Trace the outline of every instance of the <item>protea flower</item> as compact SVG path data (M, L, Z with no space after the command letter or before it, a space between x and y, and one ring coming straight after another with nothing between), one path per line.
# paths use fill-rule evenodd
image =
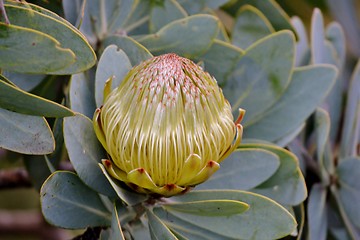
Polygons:
M136 191L143 193L152 193L164 196L170 196L181 193L198 184L203 182L219 169L219 163L224 159L239 145L242 134L242 127L240 123L244 113L240 108L240 116L234 124L230 105L223 95L215 79L190 60L174 54L165 54L150 59L133 68L125 77L121 84L110 92L111 81L107 82L104 91L104 105L94 113L94 127L98 138L108 153L110 159L102 161L106 169L111 176L125 183Z

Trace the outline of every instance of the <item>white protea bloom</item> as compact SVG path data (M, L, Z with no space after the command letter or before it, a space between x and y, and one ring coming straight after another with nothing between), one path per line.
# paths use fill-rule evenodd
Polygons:
M198 184L203 182L219 169L219 163L225 158L239 145L242 134L241 120L245 111L241 110L238 120L234 123L230 105L223 95L215 79L192 61L174 54L165 54L150 59L133 68L125 77L120 86L110 92L109 81L104 89L104 105L95 111L94 120L94 125L97 136L111 158L102 162L111 176L124 182L136 191L144 193L153 193L165 196L170 196L181 193Z

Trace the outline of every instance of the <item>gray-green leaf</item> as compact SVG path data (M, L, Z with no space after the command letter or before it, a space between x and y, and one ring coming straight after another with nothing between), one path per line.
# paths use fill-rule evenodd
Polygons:
M220 164L220 169L207 181L197 186L197 189L228 189L247 190L256 187L273 175L280 165L280 161L277 155L269 151L254 148L252 149L239 149L235 151L226 159Z
M271 24L263 14L256 8L249 5L246 5L240 9L237 15L232 33L232 43L237 46L244 49L248 47L255 42L260 39L270 34L275 32Z
M172 233L168 227L150 210L146 211L149 222L149 226L151 237L152 240L160 240L164 239L169 240L177 240L176 236Z
M66 67L75 62L75 54L69 49L63 47L56 39L49 35L32 29L11 25L7 25L0 22L0 67L10 71L32 73L46 73L53 72Z
M170 198L175 202L181 202L181 203L193 201L215 200L224 199L239 201L247 203L250 207L245 213L228 216L215 216L211 217L195 215L187 213L171 211L172 214L185 221L201 227L222 236L238 239L275 239L280 238L289 234L295 229L296 225L295 219L292 216L288 211L275 202L267 198L257 194L236 190L210 190L208 191L193 191L183 195ZM164 221L168 221L166 215L161 217ZM157 209L154 209L155 214L157 214Z
M53 173L45 182L40 193L41 199L41 206L42 212L46 220L53 225L64 228L77 229L89 227L110 226L111 222L111 215L105 207L98 194L85 185L78 177L76 174L69 172L64 171Z
M121 82L132 66L128 57L123 50L119 49L116 45L109 45L104 51L100 58L96 72L95 81L95 94L96 104L99 108L103 103L103 92L106 81L111 77L112 81L111 89L118 87Z
M74 27L65 20L47 10L32 4L25 4L9 1L5 6L7 14L10 20L11 24L35 30L51 36L58 41L59 41L62 47L70 49L75 55L76 61L72 64L59 70L49 71L47 73L56 74L70 74L84 71L93 66L97 60L94 52L83 35ZM49 60L52 58L44 54L45 59ZM34 56L38 56L36 53Z
M296 129L315 109L325 97L333 85L337 72L333 66L329 65L316 65L318 66L313 66L297 68L294 72L290 84L280 99L267 111L261 114L256 121L246 122L244 125L244 138L250 138L261 139L269 141L275 141L281 138L289 132Z
M61 117L72 116L74 113L69 109L55 102L49 100L26 92L10 84L0 80L0 107L12 111L29 115L41 116L50 117Z
M46 120L42 117L35 116L31 116L13 112L0 108L0 147L13 151L25 154L30 154L39 155L48 154L54 151L55 147L55 143L53 135Z
M99 167L97 163L101 162L101 159L106 158L106 154L98 141L93 128L92 121L83 115L78 114L73 117L65 118L64 121L64 138L70 160L80 178L84 181L84 183L96 191L109 196L116 196L114 191Z
M194 58L202 54L209 48L219 32L219 20L215 17L210 15L200 14L176 20L166 25L154 34L148 35L139 39L139 42L155 55L172 52L187 58Z
M202 216L215 217L224 216L228 216L236 214L240 214L249 209L249 205L243 202L231 200L223 199L217 199L215 200L208 200L194 201L179 203L172 203L164 204L163 207L167 210L171 212L182 212Z
M117 46L126 53L126 54L130 61L132 66L138 65L141 62L153 57L151 53L143 46L132 38L124 36L112 35L114 36L110 36L104 40L104 46L108 46L113 44Z
M240 146L242 148L257 148L264 149L270 151L278 156L280 160L280 166L274 174L266 181L255 188L250 191L252 191L266 196L271 198L284 205L288 205L295 206L304 201L307 196L307 190L305 185L305 181L300 170L296 156L292 153L286 150L276 146L267 144L255 144L247 143Z
M173 0L165 0L160 3L156 3L155 1L151 9L150 16L150 21L149 23L150 27L150 32L155 32L161 29L162 27L171 22L182 18L187 17L187 13L185 11L177 1Z

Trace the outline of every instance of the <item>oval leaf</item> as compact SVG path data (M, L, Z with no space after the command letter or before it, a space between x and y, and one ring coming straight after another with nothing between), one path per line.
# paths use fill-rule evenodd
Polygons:
M59 41L62 47L70 49L76 55L76 61L71 65L60 70L48 71L48 73L55 74L70 74L84 71L93 66L97 60L94 52L83 35L74 27L64 20L54 14L50 14L48 10L44 10L37 6L30 4L17 4L13 2L10 4L5 4L6 11L11 24L36 30L49 35ZM42 58L49 60L50 58L44 54Z
M149 210L147 212L146 211L149 222L149 226L151 237L151 239L156 239L177 240L176 236L172 233L169 229L154 213Z
M13 151L25 154L30 154L39 155L48 154L54 151L55 147L55 143L53 135L46 120L42 117L35 116L31 116L13 112L0 108L0 147Z
M289 16L287 14L280 6L275 0L270 0L266 1L260 0L243 0L239 1L233 1L233 4L228 4L227 9L231 13L235 15L235 11L236 11L241 7L245 5L251 5L258 9L263 13L273 26L274 27L276 31L287 29L292 31L295 32L291 24Z
M326 202L327 192L326 188L318 184L312 185L312 189L309 196L307 212L308 219L309 239L323 240L327 239L327 212L326 207L327 209Z
M57 103L26 92L16 87L5 82L0 80L0 107L12 111L29 115L33 115L49 117L63 117L70 116L74 114L71 110Z
M70 97L70 101L71 109L84 115L92 119L96 107L94 95L93 84L94 79L89 76L89 74L85 75L85 73L78 73L80 74L75 74L71 76L69 93Z
M162 27L171 22L182 18L187 17L187 14L183 8L174 0L166 0L161 3L157 3L157 5L155 1L151 9L150 16L150 30L151 32L155 32L161 29Z
M60 43L52 37L44 33L27 28L12 25L8 25L0 22L0 67L7 70L19 72L34 73L49 73L66 67L75 61L75 55L71 50L60 47Z
M196 225L189 222L181 219L175 216L169 212L162 208L156 208L155 211L157 216L164 221L164 222L171 230L174 234L178 237L180 234L188 239L206 240L217 239L229 240L233 240L233 238L228 238L220 234L213 232L208 231L208 230ZM178 238L181 239L183 238Z
M138 65L141 62L153 57L151 53L143 46L130 37L114 35L109 37L104 40L104 46L108 46L113 44L117 46L126 53L126 54L130 61L132 66Z
M98 141L93 128L92 121L83 115L78 114L73 117L65 118L64 121L64 136L65 144L67 148L70 160L80 178L90 187L99 192L108 196L116 196L114 191L99 167L98 168L98 163L107 156Z
M228 216L236 214L240 214L248 210L249 206L248 204L238 201L221 199L219 200L211 200L195 201L180 203L176 203L164 204L163 207L167 210L171 212L175 211L178 212L182 212L191 214L196 215L213 217L224 216Z
M237 15L232 33L232 43L237 46L245 49L258 40L270 34L275 32L271 24L263 14L257 9L249 5L244 5L246 6L242 7Z
M200 60L204 62L205 66L205 70L207 71L217 79L219 85L222 87L225 85L229 75L232 72L239 60L244 54L243 50L229 43L222 41L216 39L206 53L200 57ZM221 59L221 61L218 60Z
M360 158L353 157L349 158L343 159L340 163L337 168L336 173L338 177L338 181L340 186L338 192L339 192L339 196L346 213L352 222L356 227L360 228L360 210L357 205L358 202L360 202L360 183L358 179L360 175Z
M334 82L337 72L333 66L329 65L317 65L315 66L301 67L296 69L293 74L290 84L283 95L281 97L271 109L261 114L256 121L246 122L244 125L244 138L252 138L270 141L275 141L281 138L289 132L298 128L298 127L315 109L321 102L329 92Z
M245 50L245 53L237 63L233 71L229 76L223 89L225 97L229 100L233 110L237 112L239 107L246 109L247 112L244 118L244 126L255 119L258 119L261 114L275 103L281 96L284 92L290 81L290 77L294 62L295 39L293 34L289 31L282 31L270 35L258 41ZM269 56L271 56L272 61L269 61Z
M119 206L115 202L114 207L112 214L111 226L110 235L110 236L108 240L125 240L125 238L123 234L122 228L120 220L119 211L118 212Z
M304 178L298 165L297 157L292 153L286 150L276 146L267 144L248 144L242 144L240 148L257 148L266 150L272 152L277 155L280 160L280 166L274 174L270 178L260 185L250 191L252 191L264 195L273 199L282 204L292 206L297 205L306 199L307 195L307 191Z
M95 94L96 104L99 108L103 103L103 92L106 80L107 81L111 76L112 80L111 90L119 86L124 77L132 67L129 59L123 50L119 49L116 45L109 45L104 51L100 58L96 72L95 81Z
M230 189L247 190L257 186L273 175L280 165L280 161L277 155L269 151L261 149L240 149L233 152L225 161L221 162L219 170L207 181L197 187L197 189Z
M0 79L4 80L4 77L10 80L11 78L11 83L5 79L6 82L10 83L10 85L12 83L21 89L25 91L29 92L32 90L41 83L45 79L47 75L41 74L30 74L13 72L4 70L3 72L3 77L0 76Z
M211 217L195 215L181 212L172 211L171 214L185 221L193 224L222 236L238 239L275 239L280 238L289 234L296 228L296 222L292 215L284 208L272 200L257 194L241 191L227 190L211 190L207 191L193 191L184 195L170 198L175 202L186 203L184 202L199 201L225 199L244 202L248 204L250 207L245 213L228 216L215 216ZM167 223L172 220L166 215L160 217ZM154 209L155 214L157 214L157 209Z
M111 215L104 205L98 194L85 185L74 173L62 171L64 172L55 172L47 179L41 189L40 195L41 197L41 206L42 212L45 218L50 224L64 228L76 229L99 226L109 226L111 223Z
M299 66L306 65L308 61L309 49L309 44L308 37L305 25L304 24L300 18L296 16L292 17L291 21L295 29L298 36L298 40L296 44L295 66Z
M344 115L344 121L340 145L340 157L352 156L356 156L357 149L356 148L360 141L360 91L359 92L360 86L360 62L359 60L352 75L350 83L346 108L346 111Z
M138 41L147 48L151 52L157 55L172 52L188 58L193 58L205 52L209 48L219 32L219 23L218 19L210 15L195 15L174 21L161 28L157 33L145 36Z

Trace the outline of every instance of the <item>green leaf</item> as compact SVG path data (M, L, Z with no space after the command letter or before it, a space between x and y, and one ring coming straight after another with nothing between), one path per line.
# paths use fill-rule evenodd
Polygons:
M308 65L309 46L307 32L306 33L306 28L300 18L296 16L293 16L291 20L292 24L294 27L296 31L298 38L298 40L296 46L295 66L300 67L298 66Z
M195 215L181 212L176 212L172 211L171 214L187 222L191 223L207 230L226 237L238 239L275 239L280 238L289 234L295 229L296 225L295 219L292 216L288 211L272 200L257 194L242 191L226 190L211 190L207 191L193 191L183 195L170 198L174 202L179 202L183 203L193 201L201 201L208 200L225 199L244 202L248 204L250 207L245 213L228 216L215 216L211 217ZM167 224L169 220L166 214L165 216L161 216L162 220ZM154 209L156 215L159 209Z
M219 32L219 21L216 17L209 15L199 14L174 21L166 25L157 32L158 33L148 35L139 39L139 42L147 48L151 52L156 55L172 52L187 58L194 58L202 54L209 48Z
M164 204L163 207L167 210L171 212L180 212L187 213L195 215L213 217L224 216L228 216L236 214L240 214L248 210L249 207L248 204L238 201L222 199L217 200L211 200L193 201L181 203L172 203Z
M55 74L71 74L84 71L93 66L97 60L94 52L82 34L78 30L65 20L47 10L32 4L19 4L9 0L5 6L11 24L35 30L51 36L59 42L63 48L68 48L75 54L76 60L73 64L60 70L48 71L48 73ZM42 57L48 60L52 58L48 56L47 57ZM38 57L38 54L34 55Z
M103 92L106 81L110 78L112 78L111 90L119 86L121 82L132 66L128 57L123 50L119 49L116 45L109 45L104 51L100 58L96 72L95 81L95 94L96 104L99 108L103 103Z
M94 95L94 85L93 87L94 78L87 72L89 74L83 73L75 74L71 76L69 93L70 97L70 101L71 109L76 112L83 114L91 119L92 119L96 108L95 100Z
M44 156L47 164L51 172L54 172L57 167L58 169L59 164L63 159L63 150L65 146L64 146L63 125L63 118L56 118L54 122L52 127L52 131L55 139L56 144L55 149L52 153Z
M203 61L205 65L205 70L207 71L217 79L219 85L222 87L224 86L227 80L229 74L233 71L237 64L239 60L244 54L243 50L229 43L215 39L213 43L206 53L199 58L199 60Z
M342 68L345 62L346 54L346 45L345 34L344 34L342 26L338 23L336 22L332 22L327 26L325 34L326 34L326 39L331 43L335 50L335 59L337 67Z
M13 151L25 154L41 155L50 153L54 151L55 145L54 138L50 128L46 120L42 117L25 115L13 112L0 108L0 147Z
M72 116L74 113L69 109L57 103L26 92L10 84L0 80L0 107L12 111L29 115L41 116L50 117L61 117Z
M251 191L267 196L284 205L295 206L304 201L307 196L307 190L305 185L305 181L299 168L297 159L295 155L288 151L279 147L273 145L265 144L254 144L246 143L248 144L243 144L239 147L244 149L249 148L251 149L256 148L263 149L271 152L277 155L280 160L280 166L274 174L270 178L260 185L253 189Z
M108 46L113 44L117 46L126 53L130 61L132 66L138 65L141 62L153 57L151 53L143 46L139 43L133 39L129 37L123 36L113 35L115 36L110 36L104 40L104 46Z
M99 166L103 173L106 177L116 193L119 198L126 204L130 206L134 206L135 205L145 201L148 197L146 195L138 194L132 191L127 190L123 188L120 186L118 186L122 184L117 180L112 178L111 177L108 173L103 165L99 163Z
M318 161L319 165L319 169L321 172L322 183L326 185L330 183L330 178L329 173L332 174L334 173L334 165L332 157L329 159L329 146L328 147L329 142L330 124L330 119L328 114L325 110L321 109L317 109L315 113L315 117L316 147L317 145L316 152L316 157Z
M122 225L121 225L119 213L118 208L118 204L114 204L114 208L112 213L111 228L110 236L108 240L125 240L125 238L122 231Z
M320 184L316 184L312 186L312 189L309 195L308 205L307 212L308 219L309 239L323 240L327 239L327 212L326 208L327 208L326 204L327 192L326 188Z
M292 141L304 130L306 123L307 122L304 122L299 125L299 126L287 133L279 139L277 139L274 143L274 144L279 146L282 147L288 146L291 142Z
M53 72L66 67L73 63L75 60L75 54L69 49L63 48L57 40L51 36L38 31L27 28L11 25L7 25L0 22L0 55L2 56L0 59L0 68L11 71L33 73L46 73Z
M63 138L63 118L57 118L54 123L52 129L55 140L56 146L55 144L55 149L51 154L38 156L34 155L23 155L24 160L24 164L29 175L32 183L36 190L40 191L41 187L50 174L54 172L59 165L59 163L62 159L64 147Z
M350 157L341 161L337 168L336 173L338 178L339 188L338 190L340 199L343 204L344 209L349 218L354 225L359 228L360 226L360 210L357 205L358 202L360 202L360 183L358 180L360 173L360 157Z
M358 45L360 35L359 31L357 7L355 7L356 2L352 1L345 1L327 0L327 7L331 10L331 15L335 18L337 22L339 22L344 30L347 34L347 38L349 50L350 53L356 57L360 57L360 49Z
M131 224L131 228L127 228L130 233L132 238L135 239L147 240L151 240L150 234L151 235L150 231L149 226L146 222L146 219L143 218Z
M359 60L353 73L350 81L349 90L347 97L347 103L345 112L344 117L344 121L341 139L340 148L340 157L344 158L348 156L356 156L357 149L357 145L360 139L359 131L360 127L360 90L359 92L360 86L360 62Z
M195 1L191 0L177 0L187 12L191 15L201 12L203 12L210 8L211 9L216 9L223 5L224 4L230 0L199 0Z
M284 31L272 34L258 41L247 49L245 53L237 64L235 69L228 78L226 84L223 88L224 94L229 101L234 111L237 112L239 107L246 109L247 112L244 118L244 126L250 122L258 119L260 115L278 100L284 92L290 81L290 76L293 66L294 60L295 40L293 34L288 31ZM269 62L270 55L273 60Z
M297 232L294 232L298 235L297 236L296 240L301 240L301 237L304 236L305 214L304 204L303 203L299 205L294 207L293 208L295 215L296 220L298 224L297 228Z
M227 7L227 8L231 14L232 12L233 16L237 12L239 8L245 5L252 5L265 15L265 16L270 22L276 31L284 30L287 29L292 31L295 32L292 25L291 24L289 16L287 14L279 5L275 0L269 0L265 1L261 0L241 0L239 1L230 2L230 3Z
M198 226L197 225L181 219L175 216L163 208L156 208L155 211L157 216L164 221L166 225L170 228L173 233L177 236L180 234L187 239L207 240L218 239L228 240L232 240L234 238L228 238L220 234L214 233L216 232L211 232L204 228L202 228Z
M311 50L312 62L315 64L321 64L326 63L332 64L338 67L339 73L343 70L339 63L345 59L339 59L339 54L338 56L337 51L340 47L338 42L334 40L334 38L340 39L345 37L343 36L337 36L332 38L337 47L335 47L331 42L326 39L323 17L319 9L315 9L313 13L311 25ZM332 142L336 141L342 115L342 100L343 88L340 77L341 76L340 73L334 84L333 88L332 88L323 104L324 107L329 113L332 125L330 132L330 139ZM337 31L337 34L342 34L342 32ZM345 44L344 41L342 47L345 48Z
M149 32L148 26L149 20L149 14L151 7L152 1L135 1L137 0L133 1L132 11L130 13L126 12L127 15L125 20L122 25L123 25L122 29L129 35L140 35L145 34Z
M269 141L275 141L281 138L287 133L296 129L310 115L326 96L333 85L337 72L333 66L329 65L318 65L316 66L301 67L294 70L290 84L280 99L269 110L264 113L255 121L244 123L244 138L250 138L261 139Z
M236 17L232 33L232 43L237 46L244 49L248 47L255 42L260 39L275 32L271 24L263 14L259 10L254 7L249 5L244 5L239 11Z
M111 215L104 205L98 194L85 185L74 173L64 171L60 171L52 174L45 182L41 190L40 195L41 207L43 215L48 222L53 225L64 228L77 229L89 227L108 226L111 224Z
M159 30L167 24L171 22L182 18L187 17L187 14L183 8L174 0L165 0L159 3L154 2L150 13L150 31L151 33L155 32Z
M101 162L101 159L106 158L106 154L98 141L93 128L92 121L83 115L78 114L73 117L65 118L64 121L64 138L70 160L80 178L83 180L85 184L100 193L110 196L116 196L111 186L97 164Z
M239 149L235 151L226 159L220 164L220 169L208 180L202 184L198 185L196 189L230 189L247 190L257 186L273 175L280 165L280 161L277 155L269 151L261 149Z
M10 79L12 83L21 89L28 92L32 90L43 81L46 77L46 75L40 74L28 74L13 72L3 70L3 74L5 78Z
M177 240L176 236L172 233L164 223L150 210L146 211L149 222L149 226L151 237L151 239L155 240L159 240L164 239L169 240L174 239L172 240Z
M323 17L320 10L319 9L315 9L312 16L311 23L311 44L312 58L312 62L316 64L323 63L328 63L327 54L327 49L325 45L325 35Z
M74 25L79 25L81 22L80 30L89 40L92 44L96 44L98 40L102 41L104 37L109 34L114 34L124 32L127 25L132 23L127 23L135 12L136 6L141 5L140 1L128 0L108 0L104 1L94 0L87 0L85 5L83 1L72 1L74 0L67 1L63 0L63 4L64 12L67 19Z

